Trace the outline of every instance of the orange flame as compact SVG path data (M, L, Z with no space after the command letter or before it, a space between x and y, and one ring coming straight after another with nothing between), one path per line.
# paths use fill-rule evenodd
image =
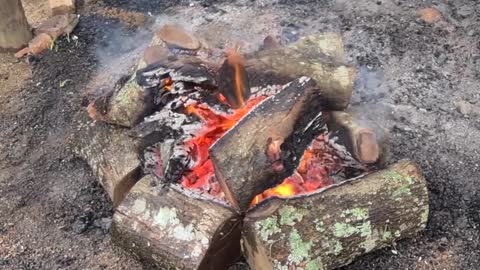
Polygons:
M242 74L242 70L244 66L244 62L245 62L241 55L234 49L230 49L226 51L227 60L230 65L234 67L235 73L235 95L241 106L239 107L244 107L245 105L245 99L243 90L245 86L243 85Z
M261 201L272 196L281 197L287 197L312 192L326 186L333 184L333 180L329 175L329 173L335 170L339 164L337 157L331 155L326 148L325 139L325 135L321 135L315 139L315 140L310 147L306 149L298 167L292 176L288 177L280 184L275 187L271 188L256 196L251 202L250 207L252 207Z
M218 114L210 109L206 104L200 104L190 105L186 107L186 113L195 115L204 122L204 126L199 134L194 138L184 143L191 149L191 157L195 162L196 166L182 177L182 185L188 188L203 189L207 189L211 195L220 195L221 191L214 174L214 169L208 153L210 147L229 130L244 116L255 106L262 101L266 97L258 97L250 100L243 108L235 110L233 114ZM212 185L215 187L211 190Z

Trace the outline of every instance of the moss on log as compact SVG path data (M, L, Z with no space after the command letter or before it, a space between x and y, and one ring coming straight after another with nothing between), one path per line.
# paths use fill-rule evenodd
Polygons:
M205 270L226 269L240 258L240 218L231 210L217 203L187 195L180 188L176 189L172 186L168 190L161 187L152 187L151 183L155 181L151 176L146 176L134 186L125 200L115 211L112 228L114 242L146 261L161 269L200 269Z
M387 246L400 239L413 236L425 228L429 212L428 196L425 179L412 161L401 161L384 170L371 174L360 179L342 183L309 196L301 196L289 199L273 198L259 205L248 213L245 220L243 243L248 261L252 268L257 270L272 269L299 269L318 270L332 269L349 263L358 256L376 249Z

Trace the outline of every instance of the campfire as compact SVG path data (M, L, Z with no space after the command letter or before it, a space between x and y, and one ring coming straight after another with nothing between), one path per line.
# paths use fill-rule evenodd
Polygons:
M111 196L116 207L113 228L114 238L121 245L144 259L165 268L194 269L226 269L244 256L252 269L331 269L351 262L356 256L390 244L396 240L413 235L424 228L428 214L428 198L424 180L415 164L410 161L402 161L387 167L388 145L388 132L362 116L351 113L347 109L354 86L355 68L344 63L341 36L331 33L314 35L284 47L269 36L259 51L242 54L239 48L222 51L209 48L177 26L168 25L160 30L133 74L120 78L114 87L98 87L90 96L88 111L91 118L109 124L87 132L79 152L90 164Z

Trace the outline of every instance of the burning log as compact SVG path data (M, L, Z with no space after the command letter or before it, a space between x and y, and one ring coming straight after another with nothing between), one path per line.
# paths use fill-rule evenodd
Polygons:
M147 89L144 89L136 83L135 76L123 76L116 84L113 89L99 89L97 95L87 108L89 114L92 119L126 127L132 127L140 122L144 117L153 112L154 100L155 92Z
M169 189L151 186L156 181L150 176L146 176L135 185L123 203L117 208L113 218L112 232L114 241L127 250L132 252L142 259L154 264L161 269L226 269L240 259L240 229L241 219L233 211L222 205L206 200L184 190L175 185L171 185Z
M118 128L101 124L87 125L80 127L76 134L74 151L89 164L98 180L113 201L113 205L117 206L123 199L132 186L141 178L141 171L140 162L135 146L136 142L128 136L124 128Z
M228 200L234 207L243 211L248 208L252 200L256 195L277 184L293 171L300 156L305 150L307 146L319 132L327 130L321 119L321 106L317 106L321 101L321 95L312 79L303 77L285 86L279 93L265 100L252 110L210 148L210 156L215 169L215 174ZM288 168L279 167L274 154L270 151L283 142L286 147L282 151L283 162Z
M339 52L334 53L322 47L308 47L311 43L305 43L297 44L298 48L282 47L269 50L262 50L248 57L246 63L247 72L250 76L252 87L279 84L284 84L293 79L303 76L308 76L316 81L319 89L321 89L325 102L324 106L328 109L333 110L344 110L349 104L356 76L356 68L343 64L336 59L330 57L321 50L325 50L334 57L341 57Z
M248 262L253 269L332 269L349 263L357 257L373 250L387 246L400 239L413 236L425 228L429 211L426 183L417 166L412 161L401 161L384 170L330 187L310 195L284 199L272 198L250 210L246 215L243 238L243 243Z
M386 164L388 156L388 147L389 139L388 130L380 128L373 122L362 119L355 115L344 111L333 111L325 113L325 118L327 122L328 128L332 135L330 136L338 138L338 143L345 146L355 159L362 163L369 164L378 163L379 165Z

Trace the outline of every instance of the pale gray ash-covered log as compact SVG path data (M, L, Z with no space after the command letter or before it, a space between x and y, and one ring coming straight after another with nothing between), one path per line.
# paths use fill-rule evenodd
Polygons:
M116 206L113 222L113 240L137 256L161 269L226 269L245 256L252 269L330 269L349 262L362 254L416 233L424 228L428 214L428 196L424 180L416 166L407 160L385 169L388 155L388 131L347 110L355 79L356 69L344 63L342 37L335 33L319 34L304 38L296 43L283 46L270 37L259 51L241 55L238 50L229 50L224 54L207 46L177 26L167 25L158 32L141 60L130 73L109 84L104 82L90 93L89 115L98 122L79 128L76 150L90 165ZM244 254L240 247L242 237Z

